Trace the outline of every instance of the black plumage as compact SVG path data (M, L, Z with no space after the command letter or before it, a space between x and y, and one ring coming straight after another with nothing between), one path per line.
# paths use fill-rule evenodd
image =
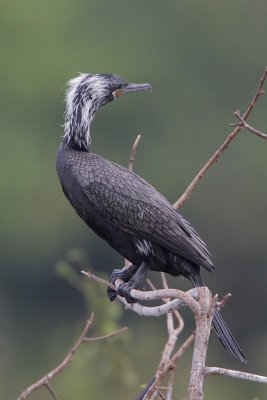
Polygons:
M57 171L64 193L78 214L95 233L104 239L115 249L132 263L131 268L113 271L111 280L115 281L119 276L126 282L119 287L119 293L126 297L127 301L133 301L129 293L132 288L141 288L148 269L166 272L174 276L182 275L191 280L194 286L202 286L203 282L200 273L200 266L211 271L213 266L210 256L205 244L194 229L171 205L157 190L140 177L122 166L106 160L98 155L90 153L89 149L90 139L90 124L98 108L106 104L122 94L136 91L151 90L151 86L147 84L131 84L116 75L106 74L82 74L69 82L69 86L66 95L65 133L57 158ZM214 328L223 344L230 353L242 361L246 360L242 351L218 311L216 311L213 322ZM116 296L115 291L109 290L109 296L112 301Z

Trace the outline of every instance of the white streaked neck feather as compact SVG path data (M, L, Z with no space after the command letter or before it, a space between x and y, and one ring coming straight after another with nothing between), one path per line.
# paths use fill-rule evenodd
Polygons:
M101 105L101 99L106 95L105 86L105 81L97 75L87 74L80 74L79 76L69 81L65 99L66 107L64 129L64 140L63 141L64 145L71 145L85 151L88 150L91 141L90 130L90 125L94 117L97 110Z

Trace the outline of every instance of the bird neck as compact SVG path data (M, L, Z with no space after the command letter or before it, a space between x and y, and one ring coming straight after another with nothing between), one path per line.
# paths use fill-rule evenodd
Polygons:
M93 119L98 108L97 103L93 99L89 99L84 103L81 98L79 102L75 101L68 103L67 104L65 115L64 131L64 135L62 143L60 148L64 148L66 147L81 151L89 151L89 147L91 142L90 125Z

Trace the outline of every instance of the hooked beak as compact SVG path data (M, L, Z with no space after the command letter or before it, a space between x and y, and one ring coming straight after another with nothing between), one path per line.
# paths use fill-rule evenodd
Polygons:
M132 83L128 83L127 86L126 86L115 91L114 95L117 97L122 96L122 95L134 92L148 91L152 91L152 87L151 85L147 83L139 84Z

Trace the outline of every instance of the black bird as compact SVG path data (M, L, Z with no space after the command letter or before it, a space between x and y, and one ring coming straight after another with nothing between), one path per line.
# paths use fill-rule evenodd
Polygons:
M131 302L130 289L141 288L148 270L162 271L175 276L183 276L189 279L195 287L204 285L200 272L200 266L211 272L214 268L205 244L188 221L183 218L157 190L140 177L122 166L106 160L98 155L89 152L90 140L90 125L98 109L126 93L152 90L151 85L129 83L117 75L107 74L81 74L69 81L66 96L66 108L63 140L57 156L57 172L65 195L78 214L92 230L132 263L130 267L113 271L111 281L121 278L125 282L119 286L118 293ZM231 354L243 362L246 362L246 358L220 314L216 309L213 321L213 326L223 345ZM114 300L117 292L108 290L110 300Z

